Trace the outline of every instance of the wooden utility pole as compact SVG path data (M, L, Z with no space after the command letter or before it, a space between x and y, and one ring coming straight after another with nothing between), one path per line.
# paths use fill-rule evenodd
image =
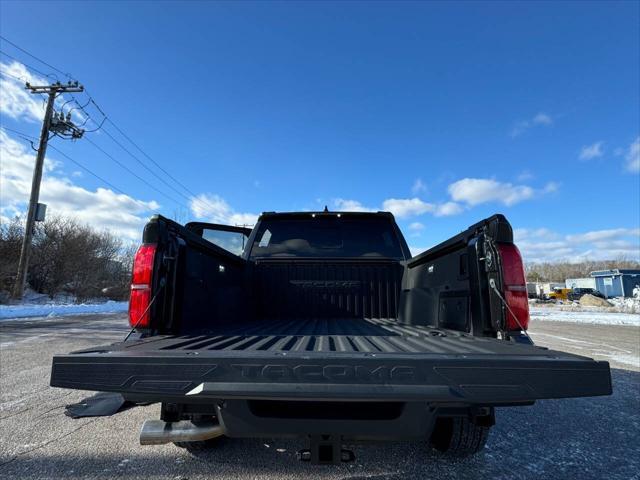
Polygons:
M36 217L44 161L52 123L55 100L58 95L64 93L76 93L83 92L84 88L76 82L64 84L58 82L47 86L33 86L26 82L26 89L35 94L48 93L48 99L43 122L34 170L25 230L21 250L18 271L12 295L14 299L21 299L23 295L26 281L29 261L30 250ZM58 122L53 129L65 132L71 132L72 138L81 138L83 131L74 126L69 116L66 122Z

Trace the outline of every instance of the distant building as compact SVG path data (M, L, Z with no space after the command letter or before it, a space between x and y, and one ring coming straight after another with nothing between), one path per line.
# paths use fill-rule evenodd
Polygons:
M526 284L528 297L530 298L534 298L538 296L539 294L538 286L537 282L527 282Z
M563 283L549 282L527 282L527 290L529 298L538 297L543 297L553 292L557 288L566 288Z
M611 270L594 271L589 274L595 281L596 289L608 297L632 297L635 286L640 284L640 270L636 269L613 269Z
M582 278L570 278L565 280L566 288L591 288L597 291L596 284L596 279L591 277L584 277Z

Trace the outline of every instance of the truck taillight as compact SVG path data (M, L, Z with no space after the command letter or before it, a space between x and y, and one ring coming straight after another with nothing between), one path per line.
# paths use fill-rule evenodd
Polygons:
M513 244L496 244L501 258L504 295L505 301L509 307L506 312L506 328L509 332L528 328L529 318L529 312L528 297L526 285L526 280L522 258L518 248ZM518 320L513 317L514 313Z
M144 328L149 326L150 320L150 316L151 286L156 248L156 244L143 244L137 251L135 256L133 268L129 308L129 322L132 327L139 327Z

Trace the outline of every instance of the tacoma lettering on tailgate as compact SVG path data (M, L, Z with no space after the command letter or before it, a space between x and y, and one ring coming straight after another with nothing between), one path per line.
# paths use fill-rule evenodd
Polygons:
M382 365L374 367L369 367L358 365L315 365L307 364L294 366L279 364L234 364L230 367L240 371L243 378L254 380L294 380L310 382L337 381L348 381L359 380L365 382L392 380L409 382L417 379L416 368L409 366L390 366Z

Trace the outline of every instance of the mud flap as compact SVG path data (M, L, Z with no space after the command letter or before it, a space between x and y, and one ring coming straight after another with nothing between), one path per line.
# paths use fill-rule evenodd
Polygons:
M74 404L66 405L64 415L75 418L106 416L110 416L138 405L134 402L126 401L120 393L108 392L99 392L94 395L84 398L79 402Z

